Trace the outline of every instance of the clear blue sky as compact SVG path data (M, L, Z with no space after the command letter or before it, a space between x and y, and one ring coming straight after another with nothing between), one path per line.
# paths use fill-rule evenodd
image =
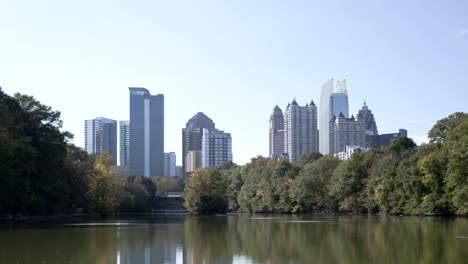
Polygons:
M424 141L427 132L436 121L456 111L468 111L468 1L377 1L293 1L266 0L128 1L0 0L0 85L8 93L20 92L33 95L41 101L62 112L64 128L75 134L75 145L84 146L84 120L100 116L121 120L129 118L129 86L144 86L154 94L165 94L165 151L177 152L177 164L181 163L181 129L196 112L202 111L215 121L217 127L232 134L234 162L241 164L258 155L268 155L268 118L276 103L283 109L295 96L300 104L313 100L318 103L321 85L330 78L347 79L351 113L356 113L365 99L376 117L379 133L389 133L405 127L418 142Z

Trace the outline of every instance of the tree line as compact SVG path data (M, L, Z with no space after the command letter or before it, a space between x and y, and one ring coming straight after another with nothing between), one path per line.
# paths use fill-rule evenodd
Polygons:
M260 157L253 158L247 165L239 166L228 163L219 168L199 169L192 174L185 187L185 207L193 214L211 214L231 212L268 213L294 213L317 212L346 213L373 213L420 215L468 215L468 114L457 112L437 122L428 134L430 142L419 147L410 139L405 137L399 138L390 146L363 153L356 153L348 160L342 161L330 155L323 156L317 152L303 156L300 161L293 163L287 161Z
M241 167L229 162L217 168L200 169L192 173L185 184L184 178L172 179L163 177L149 178L138 176L124 177L117 174L110 164L111 158L108 153L97 156L89 154L69 142L74 135L63 130L60 112L42 104L32 96L19 94L7 95L0 89L0 214L52 214L73 213L79 209L89 213L139 212L150 211L157 205L156 192L180 191L184 188L185 207L193 214L208 214L232 212L272 213L341 212L429 215L468 215L468 115L459 111L437 122L428 134L430 143L417 147L410 138L399 138L391 146L364 153L356 153L349 160L341 161L329 155L323 156L318 153L308 154L295 163L261 157L257 157Z
M165 191L175 191L183 189L183 185L175 179L170 179L162 177L150 178L139 176L124 177L119 175L110 164L112 158L108 152L98 156L92 155L70 143L73 136L70 132L62 131L61 114L50 107L42 104L32 96L24 95L17 93L12 96L6 95L0 87L0 214L23 214L44 215L73 213L79 211L91 213L140 212L151 210L156 204L155 195L158 190Z

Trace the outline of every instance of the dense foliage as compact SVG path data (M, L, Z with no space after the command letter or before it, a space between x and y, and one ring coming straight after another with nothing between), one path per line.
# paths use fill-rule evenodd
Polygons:
M193 172L188 183L185 188L185 206L192 214L208 214L225 213L228 207L226 195L225 191L227 187L227 183L220 170L215 168L208 169L204 167L203 169L199 169Z
M247 164L241 167L229 162L217 168L196 170L189 178L184 193L186 207L192 214L213 214L231 211L281 213L296 213L317 211L371 213L442 215L468 215L468 115L464 113L455 113L437 122L429 132L430 143L419 147L409 138L400 138L388 147L364 153L356 153L346 161L314 153L305 156L297 163L260 157L254 158ZM184 178L148 178L139 176L121 177L110 165L111 157L105 153L96 157L69 143L73 135L63 131L59 112L29 96L18 94L10 97L0 89L0 214L51 214L76 212L80 208L87 212L111 213L116 212L138 212L151 210L155 207L157 191L164 192L180 191L184 186Z
M0 214L44 214L71 213L76 212L79 207L88 212L107 213L137 211L148 211L154 204L154 198L157 188L152 179L141 177L123 177L118 175L110 165L112 157L106 153L96 157L67 142L73 135L62 131L62 122L60 118L60 112L52 110L50 106L45 106L31 96L16 94L12 97L4 93L0 87Z
M468 115L464 113L455 113L437 122L429 133L430 143L419 147L410 139L405 137L397 139L391 146L364 153L356 153L349 160L341 161L329 155L323 156L317 153L311 153L295 163L261 157L254 158L245 166L224 166L215 170L198 170L189 178L185 193L187 209L194 214L200 214L214 212L219 213L222 208L227 208L223 212L232 211L263 213L296 213L316 211L339 212L404 214L425 215L468 215ZM218 178L222 174L221 184L215 186L209 182L210 177ZM213 203L212 198L223 203Z

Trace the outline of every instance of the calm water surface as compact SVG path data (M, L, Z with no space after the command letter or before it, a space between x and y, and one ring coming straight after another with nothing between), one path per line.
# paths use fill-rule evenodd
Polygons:
M207 217L195 217L176 215L162 215L140 218L123 218L93 221L26 225L0 226L0 263L179 263L343 263L468 263L468 219L421 218L415 217L374 217L358 216L336 217L312 216L256 216L242 215Z

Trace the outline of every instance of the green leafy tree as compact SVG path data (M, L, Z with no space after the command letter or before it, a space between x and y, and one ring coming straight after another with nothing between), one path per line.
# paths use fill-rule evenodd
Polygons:
M154 183L157 187L158 191L162 193L167 192L182 192L183 190L183 186L178 178L179 177L173 177L166 176L162 177L154 177L153 180Z
M248 212L271 212L271 207L269 207L269 198L266 193L272 177L273 171L278 161L276 160L262 157L258 157L251 160L251 162L245 166L245 169L242 174L244 183L238 195L239 207L241 211Z
M428 193L424 196L421 204L421 208L424 213L432 215L445 214L449 212L449 206L446 194L445 178L447 170L447 155L444 149L438 142L437 144L432 144L425 155L421 157L418 163L420 170L423 173L422 182L428 189Z
M363 153L354 153L351 158L341 163L340 164L335 171L332 178L332 185L330 191L333 203L332 204L333 208L343 211L350 211L359 212L363 211L360 201L360 193L363 189L365 180L367 177L367 165L364 160L365 154Z
M429 132L428 135L429 138L431 143L443 143L447 137L448 133L460 124L463 118L467 116L467 114L462 112L456 112L445 118L438 121Z
M17 100L4 93L0 87L0 184L0 212L16 213L26 211L28 206L30 194L30 179L34 171L34 160L37 155L37 153L31 145L31 139L25 130L25 124L27 121L27 115L21 108Z
M298 163L298 165L302 167L313 162L317 160L323 156L321 153L316 152L313 152L303 155L297 163Z
M73 211L79 208L86 208L88 203L86 195L89 181L94 173L95 159L94 155L90 155L84 150L73 145L69 144L66 148L67 151L63 168L63 176L66 184L69 188L68 198L70 211Z
M239 192L241 188L244 183L242 177L241 170L242 172L242 167L233 167L228 170L221 171L226 179L227 179L228 183L227 189L228 209L230 211L238 211L239 209L239 204L237 199Z
M106 152L96 157L95 168L95 172L89 180L88 185L87 195L89 202L89 210L93 212L104 213L114 213L119 205L119 200L123 190L121 182L119 177L115 171L110 165L112 159L112 155Z
M400 152L404 150L409 150L414 148L417 146L415 142L411 139L407 137L399 137L394 141L392 145L390 145L389 149L396 152Z
M227 181L219 170L215 168L208 169L204 168L202 169L198 169L192 173L189 179L184 192L185 204L190 213L196 215L201 214L203 215L225 213L227 212L228 204L226 193L227 189Z
M464 115L463 119L458 126L448 133L447 140L447 146L449 150L448 159L448 168L446 177L446 181L450 198L454 211L458 215L468 215L468 116Z
M398 189L395 191L399 193L399 199L398 204L402 211L396 211L396 213L415 214L422 214L423 212L420 205L421 205L423 197L427 194L427 189L422 180L424 176L418 163L421 158L424 154L429 145L427 145L422 147L405 159L400 162L397 169L397 174L396 176L400 184Z
M290 194L290 190L293 184L294 180L297 176L299 169L288 161L284 160L280 160L274 163L276 163L272 171L271 178L266 186L265 191L265 201L264 199L265 206L268 212L273 212L288 213L292 212L294 206L294 202Z
M334 171L341 161L331 155L327 155L305 165L300 171L298 176L295 180L291 189L291 196L294 201L294 207L292 212L304 212L311 211L315 209L324 209L328 207L329 202L329 198L328 194L330 186L330 182Z

